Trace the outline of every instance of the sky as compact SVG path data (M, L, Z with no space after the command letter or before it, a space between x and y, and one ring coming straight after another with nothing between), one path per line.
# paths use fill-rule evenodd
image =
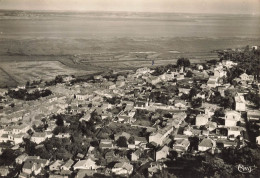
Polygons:
M53 10L92 11L120 11L143 12L173 12L196 13L212 13L235 14L260 14L260 0L0 0L0 9L6 9L29 10Z

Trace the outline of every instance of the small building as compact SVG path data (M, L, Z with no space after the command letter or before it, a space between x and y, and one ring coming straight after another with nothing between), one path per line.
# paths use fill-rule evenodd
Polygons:
M47 135L46 132L37 132L33 133L33 134L31 138L31 141L37 143L38 144L46 140L47 139Z
M169 134L173 132L173 127L171 125L167 125L167 126L161 129L160 129L156 132L152 133L149 137L149 143L153 142L157 144L158 145L162 145L164 141L167 137Z
M231 110L233 111L225 111L225 120L234 120L239 121L241 117L241 114L239 112L235 111Z
M136 151L131 154L131 161L135 161L139 160L139 159L142 154L143 153L141 149L137 149Z
M18 164L23 164L23 162L27 159L28 155L25 153L23 154L22 154L15 159L15 162Z
M61 167L64 162L60 160L56 160L56 161L52 163L49 167L50 171L59 171Z
M256 139L256 144L260 145L260 136L257 136Z
M164 158L168 158L167 157L169 154L169 147L168 146L164 146L164 147L157 151L156 150L155 159L157 161Z
M119 162L121 163L116 163L112 169L112 173L116 174L117 175L128 175L132 174L133 170L133 166L129 163L125 162Z
M74 163L75 162L71 159L67 160L60 168L62 170L63 170L67 171L71 169L71 167Z
M198 146L198 150L200 151L204 151L203 152L216 147L216 142L213 140L209 138L204 138Z
M238 111L246 111L246 106L244 96L238 95L240 96L235 96L235 110Z
M122 133L118 133L114 135L114 139L115 141L119 139L121 137L125 137L128 141L131 136L131 134L124 132L120 132Z
M260 110L248 110L247 113L247 119L250 121L259 121L260 119Z
M238 126L234 126L232 127L228 127L228 136L230 140L234 140L237 136L241 136L240 137L244 135L242 133L244 129L244 128Z
M100 142L99 147L103 149L113 149L114 148L113 141L114 140L105 139L101 139Z
M178 152L186 152L188 149L190 145L190 141L186 139L181 139L183 140L178 140L174 143L173 147L173 151L174 150Z
M7 177L7 176L9 173L10 172L8 166L0 166L0 176Z
M95 170L99 167L95 164L97 163L90 158L86 159L88 160L79 160L73 167L74 170L81 169L86 169Z
M205 114L200 114L196 116L196 118L195 125L198 126L206 125L207 124L209 120L209 116Z
M182 100L175 100L174 102L174 106L177 108L184 109L186 108L186 102Z

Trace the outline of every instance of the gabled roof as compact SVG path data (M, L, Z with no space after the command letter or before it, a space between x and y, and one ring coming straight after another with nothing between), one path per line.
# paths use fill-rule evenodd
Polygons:
M46 137L46 133L44 132L35 132L35 134L34 132L32 137Z
M131 171L133 167L130 163L122 162L118 163L117 162L114 166L114 168L122 168L128 170L126 171Z
M140 137L136 136L135 139L135 141L143 142L147 142L147 139L144 137Z
M214 146L214 141L212 139L208 138L204 138L199 145L199 146L206 147L210 147L210 148Z
M73 165L74 161L71 159L69 159L69 160L65 162L62 166L69 168Z
M134 154L138 156L142 156L140 155L144 152L140 149L138 149L132 154Z

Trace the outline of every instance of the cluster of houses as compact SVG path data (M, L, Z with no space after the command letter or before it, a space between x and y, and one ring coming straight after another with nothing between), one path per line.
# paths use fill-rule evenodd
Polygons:
M134 163L149 164L148 172L149 177L165 168L164 161L170 159L169 154L174 151L180 157L188 152L194 154L208 151L215 153L226 147L243 147L249 140L246 128L247 120L253 120L258 123L260 116L259 110L248 108L248 103L243 96L248 92L247 87L255 82L253 77L245 73L235 79L240 85L240 89L224 82L223 78L227 77L227 70L238 64L231 61L223 61L215 65L210 65L208 69L204 70L202 65L198 65L193 68L178 68L170 70L158 76L153 75L153 70L149 68L141 68L126 75L117 75L116 80L99 75L94 76L92 81L70 84L75 78L68 76L62 78L64 82L55 85L42 88L51 90L53 94L33 101L24 101L12 99L3 91L1 100L0 121L0 142L13 144L11 149L19 149L25 138L38 145L53 137L61 138L71 138L70 133L60 133L56 135L52 132L57 126L55 120L50 119L52 115L63 113L70 114L83 114L79 122L89 121L93 112L101 116L102 120L114 123L126 124L130 127L138 127L146 129L148 136L133 135L123 131L114 134L114 139L101 139L97 147L89 146L87 155L78 155L67 160L45 159L24 152L15 159L16 164L23 165L18 174L19 177L29 177L33 175L41 175L44 171L48 173L49 177L69 176L73 174L77 177L92 176L97 173L107 175L115 175L128 176L135 172ZM209 98L216 90L223 96L226 89L232 89L237 92L234 98L235 104L235 109L226 109L223 116L216 116L216 112L221 108L218 104L210 103ZM202 98L202 106L198 108L192 108L189 101L181 99L183 95L188 95L195 84L200 86L201 91L193 98ZM147 124L143 126L136 116L139 110L155 114L159 113L159 117L154 119L142 118ZM104 158L107 164L100 164L93 152L97 149L107 150ZM167 102L159 102L151 98L151 94L156 92L168 98ZM12 169L9 165L0 167L0 176L7 176ZM34 131L34 128L45 124L49 126L42 132ZM123 136L126 140L126 146L122 147L116 143ZM117 154L115 150L128 150L129 156ZM167 87L178 87L178 93L168 92ZM191 142L191 138L197 138L199 143L194 147ZM108 102L118 97L121 102ZM193 73L193 77L186 77L188 71ZM256 139L256 143L260 145L260 135ZM200 78L197 83L193 80L195 76ZM112 167L108 166L110 162L115 162ZM191 108L197 112L189 113ZM7 148L0 146L2 151ZM119 108L119 112L112 111ZM70 125L64 122L65 127ZM162 113L168 113L168 117ZM14 106L10 106L14 102Z

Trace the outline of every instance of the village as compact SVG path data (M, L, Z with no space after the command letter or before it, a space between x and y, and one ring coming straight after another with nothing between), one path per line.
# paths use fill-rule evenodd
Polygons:
M18 177L22 178L33 177L82 177L114 176L129 177L133 176L146 177L151 177L162 174L166 169L168 175L175 166L168 163L188 155L194 157L208 153L212 155L221 153L223 149L232 148L239 149L251 144L260 145L260 122L259 95L259 85L256 75L250 75L245 71L240 71L237 76L230 77L229 73L239 65L239 61L225 59L198 64L191 64L188 59L180 58L175 65L145 67L127 71L97 74L89 77L63 76L58 76L52 81L35 81L16 88L0 90L1 105L0 112L0 175L4 177ZM258 50L256 45L253 50Z

